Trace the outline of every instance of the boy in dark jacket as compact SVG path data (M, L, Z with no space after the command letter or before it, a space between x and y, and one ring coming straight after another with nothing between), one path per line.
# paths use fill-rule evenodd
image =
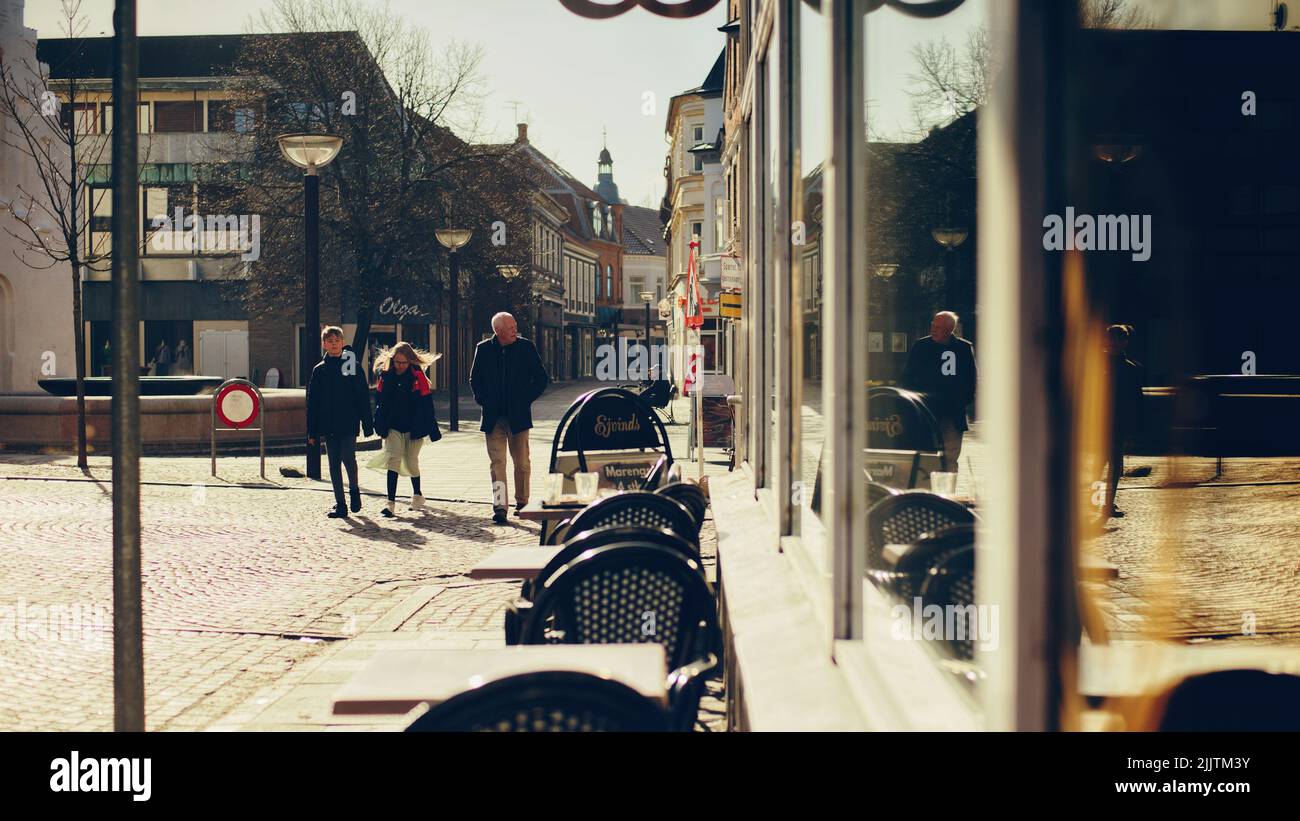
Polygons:
M352 513L361 511L355 445L359 423L367 437L373 434L369 403L369 393L357 355L350 347L345 347L342 329L336 326L328 326L322 331L321 341L327 355L314 367L307 389L307 427L309 445L319 439L326 445L331 479L336 505L327 515L331 518L347 518L348 509L343 492L342 469L346 468L349 481Z

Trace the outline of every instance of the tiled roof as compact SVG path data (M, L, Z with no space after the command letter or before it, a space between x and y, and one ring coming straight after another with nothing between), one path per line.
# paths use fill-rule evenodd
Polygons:
M623 212L623 244L627 254L666 256L666 247L662 236L663 224L660 220L658 209L633 206L626 206Z

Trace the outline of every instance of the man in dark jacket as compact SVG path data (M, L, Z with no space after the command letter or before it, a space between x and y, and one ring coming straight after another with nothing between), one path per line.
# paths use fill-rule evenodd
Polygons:
M1136 433L1139 427L1142 391L1141 366L1126 356L1130 338L1130 328L1124 325L1110 325L1107 330L1107 371L1110 387L1112 408L1109 446L1107 454L1109 469L1102 517L1124 517L1124 513L1115 506L1115 497L1119 480L1122 475L1125 444L1130 435Z
M506 480L506 453L508 449L514 470L516 514L528 503L530 468L528 431L532 428L531 404L543 394L550 380L534 344L529 340L519 336L515 319L508 313L500 312L491 319L494 336L477 344L470 374L470 382L475 401L482 409L481 431L485 433L493 488L493 522L506 523L508 491Z
M348 518L348 508L343 492L342 469L346 468L349 480L351 512L359 512L361 508L355 447L359 424L367 437L373 434L368 389L358 357L350 346L345 346L342 328L330 325L322 331L321 341L327 355L313 369L307 390L307 428L309 445L320 439L326 445L331 479L336 505L327 515L332 518Z
M944 311L933 316L930 335L915 342L909 353L902 380L903 387L923 394L939 425L949 470L956 473L964 434L967 428L966 407L974 400L977 377L977 372L972 343L955 335L958 318L954 312Z

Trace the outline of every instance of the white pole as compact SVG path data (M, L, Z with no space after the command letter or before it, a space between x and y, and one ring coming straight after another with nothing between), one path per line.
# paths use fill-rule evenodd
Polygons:
M696 435L698 470L697 483L701 483L704 475L704 444L703 440L702 399L703 356L702 339L702 331L697 330L695 348L696 354L695 383L694 381L695 393Z

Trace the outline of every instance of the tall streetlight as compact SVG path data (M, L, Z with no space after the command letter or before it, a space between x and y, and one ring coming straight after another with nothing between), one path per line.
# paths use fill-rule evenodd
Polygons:
M651 355L651 319L650 308L651 304L655 299L655 292L647 290L643 290L638 293L645 306L645 319L646 351L649 363L654 361Z
M450 388L449 431L458 431L459 415L459 269L458 252L472 237L472 230L467 229L444 228L435 230L435 237L440 244L449 250L450 295L449 346L449 357L448 372Z
M342 144L342 138L333 135L288 134L277 136L277 143L284 157L295 166L304 169L304 196L305 280L304 335L301 341L299 363L299 380L306 387L312 370L319 359L320 349L318 339L313 349L313 339L320 332L319 301L319 185L318 168L325 166L337 156ZM306 475L312 479L321 480L320 442L316 440L307 444L306 459Z
M945 280L945 298L948 304L944 306L944 310L955 310L956 288L953 269L955 268L952 255L956 248L963 244L968 237L969 231L963 228L947 227L936 227L931 230L932 237L939 245L945 249L945 262L944 266Z

